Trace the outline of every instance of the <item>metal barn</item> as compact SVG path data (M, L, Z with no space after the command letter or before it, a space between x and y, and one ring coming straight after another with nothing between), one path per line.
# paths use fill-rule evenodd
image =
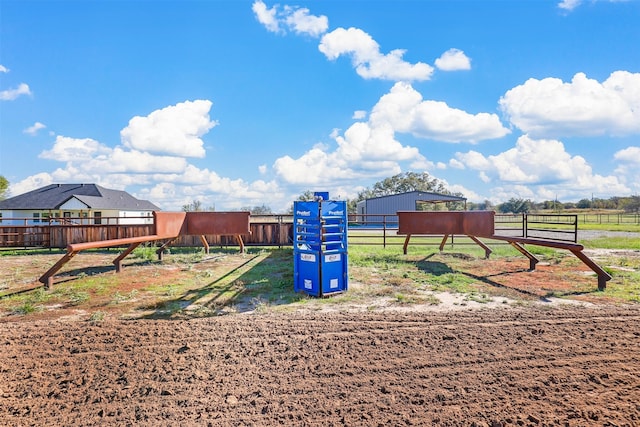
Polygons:
M369 223L396 222L395 214L399 211L418 211L418 205L422 203L437 203L464 202L466 210L466 198L438 193L419 191L416 190L404 193L373 198L360 201L356 204L357 218L358 222Z

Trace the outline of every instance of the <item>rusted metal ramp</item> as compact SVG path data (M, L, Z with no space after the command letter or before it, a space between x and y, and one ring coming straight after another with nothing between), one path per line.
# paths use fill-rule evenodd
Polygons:
M73 243L68 245L66 254L38 279L48 289L53 285L55 274L76 255L83 250L122 246L128 246L112 261L116 268L116 272L120 272L122 268L122 261L142 243L165 240L163 244L155 251L161 261L165 248L182 235L199 235L207 254L210 251L205 235L232 235L236 237L241 252L244 252L244 244L241 236L251 234L250 225L250 213L245 211L231 212L160 212L153 212L155 233L151 235L117 239L104 240L89 242Z
M485 250L485 258L489 258L492 250L478 238L506 241L530 260L530 270L534 270L539 260L536 256L527 250L524 245L533 245L566 250L571 252L593 271L598 275L598 290L605 290L607 281L611 280L611 276L583 252L584 247L580 244L541 238L535 238L500 235L495 235L495 211L455 211L435 212L397 211L399 222L398 235L406 235L403 250L405 255L412 235L445 235L439 247L442 252L448 238L453 235L465 235Z

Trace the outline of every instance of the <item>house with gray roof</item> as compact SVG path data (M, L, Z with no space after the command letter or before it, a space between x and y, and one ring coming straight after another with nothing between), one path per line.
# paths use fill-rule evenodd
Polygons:
M161 209L149 201L137 199L125 191L108 189L95 184L53 184L13 197L0 201L0 223L5 225L58 224L140 224L153 223L152 211Z

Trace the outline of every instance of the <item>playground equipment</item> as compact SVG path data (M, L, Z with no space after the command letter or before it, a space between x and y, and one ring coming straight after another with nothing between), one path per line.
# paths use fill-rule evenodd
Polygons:
M495 213L491 211L455 211L439 212L397 211L399 222L398 235L406 235L403 250L406 255L411 235L444 235L440 248L441 252L450 235L465 235L485 250L485 257L488 258L493 251L478 238L506 241L530 260L530 270L534 270L539 260L523 246L527 244L567 250L572 253L598 275L598 289L603 291L606 287L606 282L610 280L611 276L586 255L583 252L584 247L580 244L554 240L550 238L535 238L500 235L495 235Z
M294 291L303 292L313 296L321 297L348 290L347 225L347 209L345 201L334 201L328 200L328 193L316 193L316 201L294 201L294 223L293 238L294 260Z
M113 262L117 272L121 272L123 259L142 243L157 241L165 241L156 252L161 261L165 249L176 239L181 236L192 235L199 235L207 254L210 250L205 235L231 235L235 236L240 247L240 251L244 253L244 244L241 236L251 234L249 221L250 213L245 211L231 212L165 212L153 211L155 234L143 236L67 244L67 251L63 257L38 279L48 290L53 284L55 274L77 254L83 250L121 246L128 246Z

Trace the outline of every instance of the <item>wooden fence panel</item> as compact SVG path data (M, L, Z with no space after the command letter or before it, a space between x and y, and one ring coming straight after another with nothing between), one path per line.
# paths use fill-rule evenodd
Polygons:
M68 244L145 236L154 234L154 224L129 224L125 225L103 224L70 225L65 223L40 226L0 226L0 247L29 247L66 248ZM292 224L277 221L270 222L264 221L250 223L251 234L242 236L245 245L262 246L284 246L291 245ZM206 235L207 241L210 246L239 246L235 236ZM202 245L199 235L180 236L171 246L197 247Z

